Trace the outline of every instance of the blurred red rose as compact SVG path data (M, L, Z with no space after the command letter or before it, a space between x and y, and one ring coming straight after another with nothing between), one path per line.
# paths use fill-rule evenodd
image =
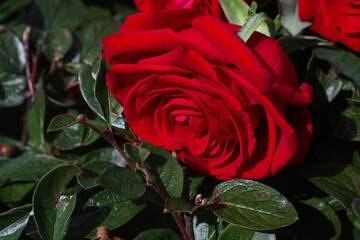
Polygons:
M149 12L157 11L161 10L180 9L191 9L199 11L204 15L207 14L215 16L219 18L224 19L224 15L220 4L218 0L134 0L136 6L140 11ZM243 0L249 4L254 0ZM264 0L257 0L255 1L259 3Z
M227 24L212 16L198 16L198 12L183 9L147 13L139 13L128 17L119 32L103 39L104 52L103 56L111 65L107 80L110 91L123 106L125 116L130 126L140 138L169 150L179 150L179 158L195 171L222 179L245 178L256 179L274 175L283 167L300 163L307 151L310 143L312 122L310 114L303 105L309 104L312 99L312 88L304 82L299 88L296 74L292 65L277 41L257 32L253 34L246 44L234 33L241 27L235 25Z
M308 21L313 20L310 29L322 36L332 41L340 42L352 49L359 52L360 50L360 0L298 0L299 10L299 16L302 21Z

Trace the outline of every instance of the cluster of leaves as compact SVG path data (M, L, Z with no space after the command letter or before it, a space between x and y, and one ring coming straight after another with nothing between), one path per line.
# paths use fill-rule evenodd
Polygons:
M360 136L360 111L358 89L360 82L360 57L344 47L331 44L304 29L308 24L300 23L296 14L296 1L278 1L282 18L277 18L276 4L263 5L270 18L256 12L255 4L246 12L250 20L246 22L232 11L234 4L244 4L237 1L222 1L229 19L239 24L248 24L240 35L244 40L249 36L245 30L253 28L277 38L294 64L301 80L311 83L315 91L314 103L309 107L313 115L314 133L312 145L303 166L285 171L270 179L260 181L238 180L223 182L193 172L178 162L175 154L137 139L122 116L122 108L108 92L105 79L108 66L101 58L101 38L116 32L126 17L136 11L131 2L113 3L73 0L22 0L16 1L8 0L0 5L0 111L1 120L0 145L0 239L79 239L96 237L97 227L106 227L112 234L125 239L179 239L183 236L196 239L273 239L322 239L336 238L351 239L360 238L360 156L358 152Z

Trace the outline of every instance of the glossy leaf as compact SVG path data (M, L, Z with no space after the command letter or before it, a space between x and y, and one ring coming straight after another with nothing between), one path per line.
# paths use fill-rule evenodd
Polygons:
M68 29L57 28L52 30L47 33L44 39L44 44L43 48L42 48L45 55L49 61L52 61L59 58L59 57L63 57L70 48L72 44L73 41L71 33Z
M166 190L170 197L181 197L183 186L183 173L181 167L171 153L159 147L153 145L147 142L143 141L141 146L146 149L150 150L151 153L145 162L145 164L157 185Z
M224 228L223 225L223 220L219 218L215 215L209 210L205 209L199 209L194 212L193 221L193 228L194 236L196 240L218 240L219 237Z
M219 237L219 240L238 240L241 235L241 240L276 240L276 237L274 233L268 232L261 232L247 229L234 225L230 225L224 229Z
M143 210L146 206L146 204L141 202L137 203L128 199L122 197L116 194L104 190L104 191L99 192L92 196L85 204L85 208L89 207L106 208L111 208L109 213L105 219L100 225L107 227L110 231L121 226L130 220L136 215ZM96 233L95 229L89 236L94 236Z
M81 167L82 171L82 175L77 175L78 180L80 184L83 188L88 189L97 186L97 184L95 181L98 176L107 168L111 166L114 166L114 164L108 161L92 161L85 164Z
M22 76L16 74L4 72L0 72L0 108L5 107L12 107L20 105L24 100L24 96L20 94L24 91L26 87L26 83Z
M145 185L141 176L128 168L123 168L116 166L111 166L104 170L102 174L97 178L96 183L102 186L112 192L120 195L127 198L132 199L136 199L142 196L145 192Z
M98 72L95 83L95 96L100 105L101 111L103 114L103 116L107 122L110 122L110 115L109 96L109 92L106 81L106 77L105 76L108 71L109 65L102 59L100 63L99 71Z
M52 145L60 149L66 150L70 150L81 146L82 137L84 136L84 126L80 124L76 124L61 130L59 132L55 132L50 134L48 134L48 139L51 144Z
M13 34L9 33L2 35L0 39L0 70L14 73L21 74L25 67L26 60L26 56L24 47L21 41L18 37Z
M134 240L170 240L168 239L175 240L179 240L181 239L176 233L169 229L149 229L139 234Z
M164 211L165 213L178 212L188 212L192 210L193 206L192 204L188 202L183 199L179 198L170 198L166 201Z
M292 34L290 35L296 35L300 33L303 29L311 25L311 22L303 22L299 19L298 8L298 1L296 0L278 0L280 19L281 24Z
M349 164L343 171L333 176L325 177L315 177L308 179L312 182L317 186L338 200L344 206L347 211L349 218L357 228L360 228L360 218L357 214L357 202L360 197L360 169Z
M49 239L58 240L63 239L65 234L65 228L67 225L71 214L74 209L76 200L76 196L66 197L62 195L62 192L68 183L75 175L81 171L79 168L74 165L62 165L47 173L39 182L34 192L33 199L34 209L33 207L35 221L42 239L51 240Z
M18 240L29 219L30 215L29 211L24 211L20 210L22 211L15 211L7 212L0 214L0 238L3 240Z
M358 67L360 64L360 57L357 56L353 53L352 52L340 49L332 48L316 48L315 50L315 54L317 58L323 59L329 62L341 72L347 76L351 78L359 85L360 85L360 68Z
M80 70L79 77L79 84L82 95L85 101L92 110L99 116L103 119L105 120L104 115L101 109L101 107L97 99L96 100L95 90L95 86L96 82L92 71L92 67L89 65L83 65Z
M0 171L0 184L12 182L25 181L32 181L40 179L45 173L57 166L68 163L67 161L55 158L50 156L38 154L28 153L24 153L24 154L12 160L1 166Z
M82 162L86 163L92 161L108 161L114 163L114 164L119 166L122 167L126 166L126 162L125 161L118 151L113 148L100 148L89 152L82 157L80 161L82 164Z
M55 131L70 127L78 123L77 118L74 116L70 114L60 114L62 115L55 116L51 121L47 129L47 132Z
M45 107L45 96L43 87L41 81L36 98L29 112L27 120L27 126L29 138L28 144L35 149L40 152L44 152L45 148L44 129Z
M334 135L342 139L356 141L360 141L360 107L356 105L351 105L342 112L338 120L334 131Z
M230 223L247 228L257 230L269 230L287 226L295 222L298 218L295 210L291 203L288 202L288 200L275 190L263 184L249 180L233 180L221 183L215 187L212 197L212 203L210 206L211 209L217 216Z
M30 10L30 22L34 25L40 25L42 29L65 28L72 30L76 29L79 23L85 18L86 14L86 9L84 5L81 1L77 0L54 0L50 1L46 0L35 0L34 4Z
M144 148L140 148L132 145L130 144L124 144L124 148L125 152L129 159L133 161L135 163L141 163L146 160L150 153L150 151Z
M318 210L324 215L325 215L327 219L331 222L334 228L335 232L336 238L340 239L341 227L341 223L335 211L328 203L321 199L314 197L313 198L306 200L301 200L300 202L304 204L308 205Z

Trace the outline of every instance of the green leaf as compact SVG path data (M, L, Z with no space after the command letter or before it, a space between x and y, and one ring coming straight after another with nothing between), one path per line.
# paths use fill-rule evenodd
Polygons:
M0 72L0 108L5 107L12 107L20 105L24 100L25 99L23 95L21 95L22 91L26 89L26 83L22 76L16 74L4 72Z
M250 8L246 3L245 1L241 0L219 0L219 1L226 16L230 23L236 24L242 26L244 25L246 21L249 17L251 13L251 9Z
M324 92L325 92L327 99L327 100L329 103L333 101L340 91L342 87L343 83L341 80L335 79L338 77L334 71L329 71L329 73L328 74L324 74L323 72L320 73L320 77L318 78L319 82L322 87Z
M6 204L9 206L15 206L27 196L34 189L35 185L35 183L31 182L29 183L16 183L2 187L0 189L0 200L1 202Z
M357 228L360 228L360 219L357 213L358 209L357 206L358 200L360 197L360 182L359 184L360 176L360 169L349 164L343 171L333 176L325 177L315 177L308 179L321 189L326 192L333 197L340 201L347 211L349 218Z
M168 193L170 197L180 197L183 189L183 173L181 167L171 153L159 147L153 145L143 140L141 147L150 150L151 154L144 163L145 163L146 167L152 176L153 179L157 185Z
M359 85L360 85L360 68L358 67L360 64L360 57L357 56L353 53L349 51L344 50L335 48L320 48L320 47L315 49L315 54L317 58L323 59L329 62L341 72L347 76L352 79Z
M285 35L278 40L280 44L286 53L288 55L298 51L302 51L305 49L309 47L320 46L329 46L330 44L331 43L321 38L316 37L312 36L295 36Z
M63 57L66 53L71 47L73 41L71 33L68 29L57 28L50 31L45 35L43 48L42 48L45 55L49 61L52 61L59 58L59 57Z
M99 192L92 196L86 203L84 207L86 208L90 207L105 208L111 208L110 212L105 219L99 226L104 226L111 230L115 229L121 226L130 220L145 208L147 204L143 203L137 203L128 199L122 197L116 194L104 190L104 191ZM97 230L93 230L90 236L95 236Z
M175 240L179 240L181 239L176 233L169 229L149 229L139 234L134 240L170 240L168 239Z
M109 96L109 92L106 81L106 77L105 76L108 71L109 65L104 61L106 60L101 59L99 70L96 78L95 85L95 96L100 105L101 111L103 114L104 120L106 120L106 122L110 123L110 115Z
M212 212L206 209L199 209L194 212L193 221L193 230L195 239L218 240L218 238L220 234L223 230L223 221L212 213Z
M338 239L340 238L341 228L341 223L333 208L326 202L324 200L314 197L313 198L306 200L301 200L300 202L307 205L312 207L318 210L331 222L333 226L335 231L336 237Z
M17 158L11 160L5 164L1 166L0 171L0 184L2 185L5 183L23 181L32 181L40 179L45 173L57 166L67 163L67 161L54 158L54 157L38 154L29 153L25 153Z
M51 132L47 137L52 146L65 150L70 150L81 146L81 144L84 134L84 126L80 124L77 124L64 129L63 129L58 132Z
M296 0L278 0L278 5L280 16L280 21L284 28L285 27L291 34L292 35L296 35L300 33L303 29L311 25L311 22L303 22L299 19L298 8L298 1Z
M15 13L20 9L24 7L30 3L32 1L30 0L19 0L15 2L12 0L6 0L5 2L4 0L0 6L0 23L8 17Z
M92 67L89 65L83 65L80 70L79 77L79 84L82 95L85 101L92 110L99 116L103 119L105 120L103 112L102 112L100 104L96 98L95 91L95 86L96 82L92 71Z
M109 94L110 114L110 121L112 126L118 129L121 129L123 134L133 137L133 135L129 130L128 126L127 126L125 118L121 115L123 111L123 108L111 94Z
M68 223L70 216L75 208L76 196L74 195L68 198L62 195L62 192L70 180L81 171L79 168L74 165L62 165L47 173L39 182L34 192L33 199L34 208L33 209L35 219L39 233L44 240L60 240L64 238L65 233L65 229Z
M334 131L334 135L342 139L356 141L360 141L360 107L356 105L351 105L342 112L338 120Z
M7 212L0 214L0 238L3 240L15 240L19 239L21 233L25 227L29 219L30 215L31 214L27 211L18 211L14 212Z
M116 166L109 167L97 178L96 183L102 186L112 192L120 195L127 198L132 199L136 199L142 196L145 192L145 185L141 176L128 168L123 168Z
M46 0L35 0L34 4L30 10L29 16L31 24L37 26L42 29L62 28L66 28L70 30L75 30L81 21L85 18L86 14L86 8L82 2L78 0L54 0L50 1Z
M108 161L92 161L85 164L81 167L82 171L82 175L77 175L78 180L80 184L83 188L88 189L97 186L95 182L96 179L107 167L114 166L114 164Z
M191 180L189 184L189 199L193 199L197 194L199 189L203 183L205 179L205 176L191 176L190 175L189 180Z
M126 166L126 162L125 161L118 151L113 148L99 148L101 149L96 149L87 153L81 158L80 162L84 162L86 163L92 161L108 161L113 163L117 165L122 167Z
M24 47L21 41L18 37L13 34L9 33L2 35L0 39L0 70L14 73L21 74L25 67L26 61L26 55Z
M246 229L235 225L230 225L224 229L219 237L219 240L238 240L241 235L241 240L276 240L276 237L274 233L268 232L263 232Z
M147 149L139 147L134 146L130 144L124 144L124 148L125 152L129 159L133 161L135 163L141 163L145 161L150 154L150 151Z
M0 134L0 145L5 144L9 144L14 145L20 148L24 148L25 147L24 143L21 142L21 141L14 139L4 136L1 136Z
M298 218L295 210L291 203L277 191L263 184L249 180L233 180L221 183L215 187L212 197L210 208L217 216L230 223L254 230L269 230L287 226L295 222Z
M236 24L240 26L243 26L240 30L238 34L245 43L250 37L254 31L260 32L268 36L272 36L274 31L275 27L274 23L270 20L264 12L257 14L242 0L219 0L220 4L221 4L225 14L230 23Z
M188 202L183 199L179 198L173 198L175 197L167 199L167 200L165 204L164 213L179 212L188 212L192 210L193 206L192 204Z
M27 122L27 126L29 138L28 144L35 149L40 152L44 152L45 150L45 142L43 130L44 129L45 107L45 97L44 90L42 85L42 81L41 80L39 87L37 95L35 100L28 114Z
M60 114L62 115L58 115L53 118L52 119L47 129L47 132L56 131L66 128L70 127L78 123L80 123L79 122L76 117L70 114Z
M247 20L243 26L239 31L237 34L242 40L246 43L253 33L255 31L261 32L262 33L270 37L272 36L274 31L275 27L274 23L267 17L266 13L262 12L258 14L252 14Z

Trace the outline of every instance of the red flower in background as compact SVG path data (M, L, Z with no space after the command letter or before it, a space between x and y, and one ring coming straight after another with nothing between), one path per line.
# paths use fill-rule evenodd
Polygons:
M299 10L299 16L302 21L306 21L313 20L310 29L322 36L332 41L340 42L352 49L356 51L360 51L360 0L298 0Z
M241 27L231 24L227 24L212 16L198 16L199 12L183 9L147 13L139 13L128 17L119 32L103 39L104 57L111 65L107 80L110 91L123 106L125 116L130 126L140 138L169 150L179 150L179 158L195 171L222 179L245 178L257 179L273 175L284 167L300 163L308 149L311 137L311 116L304 106L312 101L312 88L305 83L298 87L297 76L291 63L277 41L255 31L246 44L234 33Z

